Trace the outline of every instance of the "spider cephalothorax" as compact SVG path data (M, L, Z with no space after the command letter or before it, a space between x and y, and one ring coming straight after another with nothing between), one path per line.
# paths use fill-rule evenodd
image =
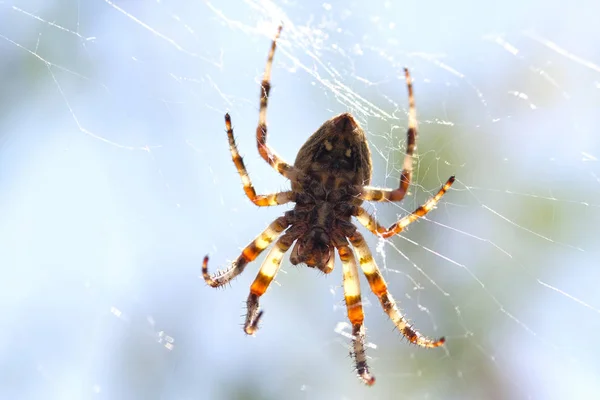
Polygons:
M295 201L295 207L274 221L245 248L231 267L212 276L208 272L208 255L204 258L202 270L205 281L212 287L222 286L240 274L250 262L275 241L251 286L247 302L247 312L244 329L247 334L256 333L262 313L259 309L259 297L263 295L279 270L284 254L293 246L289 259L293 265L302 263L328 274L333 270L336 250L342 263L344 293L348 316L352 325L353 343L352 354L355 360L357 372L362 381L371 386L375 381L366 362L364 321L357 261L354 250L358 256L358 261L372 291L378 298L382 307L398 329L409 341L422 347L438 347L444 343L444 338L433 340L422 335L411 326L399 310L363 237L351 221L353 216L371 232L386 239L404 230L408 225L431 211L454 182L454 176L450 177L437 193L424 204L386 229L361 207L362 201L401 201L406 194L412 177L412 165L417 136L416 117L410 75L405 68L405 78L409 93L409 118L406 151L399 187L395 189L380 189L367 186L371 179L371 157L364 132L350 113L343 113L325 122L302 146L293 165L286 164L267 144L266 111L270 88L270 73L278 35L272 43L261 87L259 122L256 132L258 151L262 158L291 182L291 191L257 196L236 146L229 114L224 115L231 155L249 199L258 206L272 206Z

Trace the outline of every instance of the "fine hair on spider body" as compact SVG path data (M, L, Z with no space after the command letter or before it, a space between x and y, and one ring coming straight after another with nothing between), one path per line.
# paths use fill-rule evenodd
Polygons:
M291 191L257 195L236 145L230 114L225 114L225 123L231 156L242 182L245 195L257 206L271 206L295 202L295 207L276 219L247 246L229 268L211 276L208 271L208 256L205 256L202 267L203 278L210 287L221 287L236 277L270 245L272 246L250 288L244 330L249 336L256 332L263 312L259 310L259 299L266 291L279 269L285 253L291 248L290 261L294 265L303 263L326 274L333 272L336 251L342 263L344 294L348 317L352 326L352 355L359 378L368 386L376 382L367 364L363 307L361 297L358 266L365 275L371 290L378 298L383 309L400 332L412 343L425 348L439 347L445 343L445 338L433 339L424 336L411 326L398 307L363 237L351 221L353 216L374 235L388 238L401 232L411 223L424 216L433 209L456 179L452 175L435 194L422 205L387 228L383 226L361 206L363 201L386 202L399 202L406 196L412 178L413 156L416 148L417 124L411 77L408 70L404 69L405 81L408 88L409 107L406 151L398 188L386 189L369 186L372 172L371 156L365 133L351 114L343 113L328 120L312 134L300 149L293 165L287 164L267 143L266 111L269 98L272 64L276 46L282 27L280 26L271 46L261 85L259 118L256 134L259 155L275 170L291 182Z

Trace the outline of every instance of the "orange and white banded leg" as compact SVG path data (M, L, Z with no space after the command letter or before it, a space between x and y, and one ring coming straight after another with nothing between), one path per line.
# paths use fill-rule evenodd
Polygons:
M401 201L405 196L412 179L413 169L413 156L416 149L417 131L417 125L416 110L413 92L412 80L409 73L408 69L404 67L405 79L408 90L409 100L408 125L406 151L403 163L403 168L400 179L399 186L397 189L386 189L371 187L364 187L361 191L361 199L371 201Z
M295 201L295 197L292 191L281 192L277 193L262 195L257 195L249 176L242 158L238 151L234 136L230 115L227 113L225 116L225 121L231 156L243 184L244 191L248 198L257 206L269 206L285 204L291 201Z
M375 378L369 371L365 346L365 337L364 316L361 297L359 277L356 259L352 250L348 245L338 246L338 252L342 262L343 274L343 283L344 293L348 316L352 326L352 338L353 349L351 353L355 361L357 373L360 379L369 386L375 384Z
M258 328L259 322L264 312L259 310L259 297L263 295L266 291L279 270L284 254L291 246L295 238L288 232L281 236L276 242L270 251L262 264L260 269L255 279L250 288L250 293L247 302L247 313L244 328L246 334L251 335L255 333Z
M299 172L292 166L287 163L278 155L271 148L267 143L267 123L266 119L267 111L268 99L271 87L270 83L272 66L277 40L281 32L282 26L279 26L278 30L274 39L273 39L263 77L261 84L260 107L259 112L259 121L256 131L257 145L259 153L264 160L282 175L291 180L296 180Z
M451 186L455 180L455 176L451 176L435 195L430 198L422 205L410 214L402 218L388 228L381 226L375 217L371 215L362 207L357 207L353 215L357 218L358 221L370 231L376 235L380 235L384 238L388 238L401 232L409 225L430 212L437 204Z
M235 262L225 271L218 272L211 276L208 271L208 256L205 256L202 267L203 278L208 285L212 287L219 287L226 284L243 272L247 264L255 260L262 251L272 243L274 239L290 225L285 217L279 217L274 221L260 234L249 244L242 250L242 252Z
M352 245L356 251L358 256L360 265L373 293L378 297L383 308L400 332L412 343L422 347L431 348L438 347L444 344L445 340L443 337L438 339L431 339L422 335L409 324L398 308L395 301L390 293L388 292L387 285L379 269L376 264L370 251L362 235L357 230L353 236L349 238Z

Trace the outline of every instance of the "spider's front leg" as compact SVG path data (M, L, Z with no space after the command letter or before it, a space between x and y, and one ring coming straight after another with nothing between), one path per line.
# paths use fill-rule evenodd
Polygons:
M244 328L245 333L252 336L256 331L263 311L259 311L259 297L263 295L276 275L280 268L283 256L292 244L296 237L294 234L288 231L279 238L274 245L263 262L259 271L250 289L250 293L247 300L247 313Z
M257 206L269 206L285 204L291 201L295 201L295 196L292 191L278 192L278 193L262 195L257 195L249 176L242 158L238 151L234 136L230 115L227 113L225 116L225 121L231 156L243 184L244 191L248 198Z
M357 230L349 239L351 243L358 255L360 265L366 277L372 291L378 298L384 310L399 330L410 342L422 347L431 348L438 347L444 344L445 340L443 337L435 340L424 336L413 328L399 310L395 301L387 289L387 285L382 275L373 258L372 254L362 236Z
M352 250L348 245L338 246L338 252L342 262L344 295L347 309L348 317L352 325L353 345L352 355L356 364L356 369L360 379L369 386L375 384L375 378L369 371L365 346L365 329L363 324L364 316L361 297L360 284L356 259Z
M380 225L376 218L371 215L362 207L355 207L353 214L363 226L376 235L380 235L384 238L388 238L403 231L406 227L431 211L455 181L455 177L451 176L435 195L430 198L422 205L410 214L402 218L387 229L383 226Z
M242 250L242 252L235 262L227 270L215 273L212 277L208 271L208 256L205 256L202 267L203 278L208 285L215 288L226 284L243 272L247 264L256 259L273 240L291 224L286 217L282 216L273 221L264 231Z

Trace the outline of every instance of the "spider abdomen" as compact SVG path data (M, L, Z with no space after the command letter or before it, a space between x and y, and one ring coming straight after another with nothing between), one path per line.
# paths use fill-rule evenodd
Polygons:
M298 182L292 182L292 190L296 192L303 191L310 191L320 194L320 188L325 189L325 193L348 186L364 186L370 183L372 167L370 153L365 133L351 114L343 113L328 120L314 133L309 138L299 151L293 165L310 178L312 186L299 187ZM319 184L322 187L313 186Z

